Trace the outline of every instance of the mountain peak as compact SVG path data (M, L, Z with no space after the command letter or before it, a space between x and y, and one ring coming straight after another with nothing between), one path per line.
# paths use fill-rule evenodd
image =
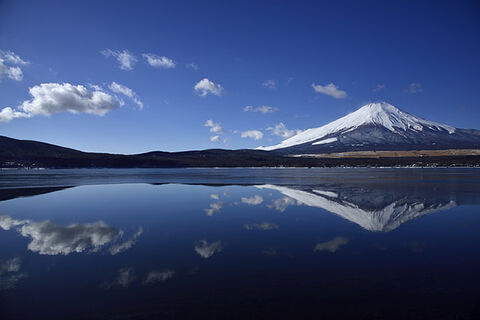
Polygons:
M355 111L345 116L318 128L308 129L298 134L283 141L277 145L266 147L260 147L257 149L266 150L273 150L292 146L309 142L315 142L312 144L321 144L335 142L338 138L330 136L336 133L340 134L349 132L366 125L372 125L381 126L395 133L401 134L402 131L418 132L426 129L430 130L447 132L451 134L455 132L455 128L450 126L426 120L405 112L386 102L368 103ZM328 137L324 140L319 140L325 137Z

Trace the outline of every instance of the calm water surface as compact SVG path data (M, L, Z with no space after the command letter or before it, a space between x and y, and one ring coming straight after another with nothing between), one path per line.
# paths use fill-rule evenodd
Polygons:
M0 319L248 319L309 318L344 319L474 319L480 317L480 169L171 169L133 170L76 170L0 171Z

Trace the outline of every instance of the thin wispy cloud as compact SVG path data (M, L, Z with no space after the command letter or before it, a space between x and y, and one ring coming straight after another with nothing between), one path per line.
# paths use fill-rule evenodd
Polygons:
M109 289L113 287L119 287L126 288L132 284L136 277L135 276L134 271L132 268L126 267L119 270L117 275L115 279L114 280L110 282L106 282L101 285L101 287L105 289Z
M10 107L6 107L0 111L0 121L10 121L16 118L28 118L34 116L40 115L48 117L56 113L65 112L76 114L83 113L102 116L111 111L120 107L123 104L113 96L103 91L97 90L88 90L84 85L73 85L69 83L44 83L30 88L29 92L32 98L25 101L19 106L15 110Z
M423 92L423 88L421 84L419 83L411 83L408 88L408 92L411 94L413 94Z
M114 51L109 49L106 49L99 52L106 57L110 57L111 56L115 58L119 64L120 68L120 69L128 71L133 70L134 66L137 62L137 58L131 53L127 50L119 51Z
M347 98L347 93L344 91L339 89L335 84L331 83L324 86L320 85L312 84L312 86L315 92L321 93L332 97L336 99L340 99Z
M145 279L142 283L144 285L152 285L160 282L164 282L169 279L170 279L175 275L175 271L173 270L169 270L157 271L155 270L148 273Z
M261 131L257 130L249 130L247 131L241 132L241 137L244 138L250 138L255 140L259 140L263 138L263 134Z
M243 109L243 111L248 112L258 112L263 114L272 113L278 111L278 108L265 105L261 106L256 108L252 106L245 106Z
M124 95L128 97L136 104L137 104L140 109L143 109L143 103L139 98L137 94L131 89L123 85L119 84L115 82L113 82L109 85L109 89L114 92L117 93Z
M197 83L195 84L194 89L195 93L200 96L205 98L208 94L212 94L217 96L221 96L224 92L224 88L219 84L215 84L215 83L206 78L204 78Z
M115 255L125 251L129 249L135 245L138 238L142 235L143 231L143 227L139 227L138 231L134 234L128 239L122 243L116 244L109 248L109 253L110 251L111 255ZM121 235L123 236L123 231Z
M30 64L18 56L18 55L11 51L0 51L0 80L6 76L6 77L16 81L21 81L23 78L23 70L17 65L24 66Z
M160 56L150 53L145 53L141 55L146 59L148 64L153 67L168 69L175 68L176 64L173 60L164 56Z
M272 89L276 89L277 85L277 81L275 80L267 80L262 83L262 86Z
M186 64L186 66L188 69L195 70L195 71L199 69L198 65L197 64L192 62L193 63Z
M271 222L261 222L263 223L255 224L244 224L244 228L247 230L251 231L252 230L260 230L264 231L277 229L280 227L276 224Z
M270 131L271 131L271 134L277 136L281 137L285 139L293 136L302 132L302 130L298 129L291 130L287 128L285 124L281 122L280 123L276 125L273 127L269 127L265 130Z
M373 90L374 92L378 92L384 90L386 86L383 84L378 84L378 86L377 84Z
M335 253L342 246L348 243L350 239L343 237L337 237L331 240L319 243L315 246L314 251L328 251L332 253Z

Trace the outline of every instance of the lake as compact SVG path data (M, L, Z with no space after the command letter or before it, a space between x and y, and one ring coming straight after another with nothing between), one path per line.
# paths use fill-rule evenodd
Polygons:
M12 170L0 171L0 319L293 319L297 318L362 319L480 319L480 169L383 169L379 168L295 169L150 169Z

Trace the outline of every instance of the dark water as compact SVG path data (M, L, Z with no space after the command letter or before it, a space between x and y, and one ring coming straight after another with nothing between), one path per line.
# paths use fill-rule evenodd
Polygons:
M177 170L78 170L0 171L0 319L276 319L473 319L480 318L480 170L472 169L181 169Z

